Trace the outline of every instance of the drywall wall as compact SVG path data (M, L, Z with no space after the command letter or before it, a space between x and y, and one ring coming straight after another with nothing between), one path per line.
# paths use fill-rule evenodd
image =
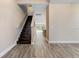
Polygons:
M37 11L35 12L35 16L36 20L35 23L41 25L46 25L46 10L42 11Z
M60 42L67 43L75 43L73 42L77 43L78 42L79 44L79 4L51 4L50 2L49 7L49 41L51 42L55 42L58 43L56 42L62 43Z
M21 22L25 21L23 20L25 15L24 14L21 10L16 3L16 1L14 0L0 0L0 53L7 49L15 43L16 43L17 39L19 35L19 31L20 31L22 27L20 26Z

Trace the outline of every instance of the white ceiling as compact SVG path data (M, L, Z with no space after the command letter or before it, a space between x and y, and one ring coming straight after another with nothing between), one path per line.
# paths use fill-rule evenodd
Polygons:
M47 5L48 4L33 4L32 6L34 11L42 11L46 9Z
M34 11L41 11L45 10L48 4L48 1L46 0L17 0L17 3L21 5L22 3L22 5L26 5L26 6L30 4L31 5L32 5Z
M79 0L50 0L50 3L61 4L68 4L73 3L71 4L78 3L79 5Z
M46 0L16 0L18 4L48 4L48 1Z

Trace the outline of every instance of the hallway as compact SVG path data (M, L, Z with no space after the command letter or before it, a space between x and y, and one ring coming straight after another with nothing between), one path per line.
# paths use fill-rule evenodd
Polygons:
M37 37L35 41L35 44L33 45L19 44L16 46L9 52L4 56L2 57L5 58L38 58L36 57L41 58L49 58L47 57L52 58L50 57L57 58L61 58L74 57L79 57L79 44L48 44L44 39L46 38L43 36L43 32L42 31L38 31L36 32L37 36Z

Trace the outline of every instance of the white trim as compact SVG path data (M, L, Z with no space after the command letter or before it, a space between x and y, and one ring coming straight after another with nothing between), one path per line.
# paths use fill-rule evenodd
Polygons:
M49 43L79 43L79 41L49 41Z
M15 46L16 46L16 41L13 45L6 49L0 53L0 57L2 57L3 56Z

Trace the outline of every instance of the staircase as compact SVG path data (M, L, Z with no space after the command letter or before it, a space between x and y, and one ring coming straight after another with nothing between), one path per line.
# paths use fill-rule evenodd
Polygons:
M17 40L17 44L31 44L31 28L32 16L28 16L28 17L25 24L20 36L18 42Z

